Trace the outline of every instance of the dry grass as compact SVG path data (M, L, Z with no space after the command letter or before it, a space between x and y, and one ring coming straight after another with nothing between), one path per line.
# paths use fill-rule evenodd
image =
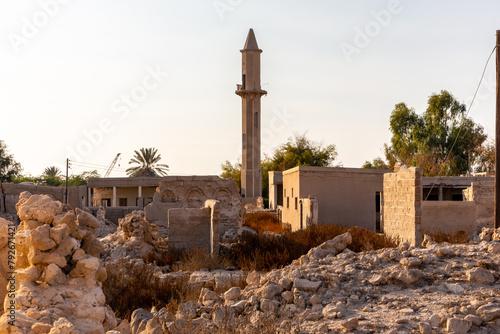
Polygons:
M200 293L201 287L195 287L188 283L189 278L188 274L179 278L161 279L155 275L152 266L144 264L132 264L126 260L122 260L106 266L108 276L106 280L103 284L103 289L107 302L115 312L117 316L123 319L130 319L131 312L139 308L143 308L148 310L153 306L159 309L165 307L175 313L178 305L185 302L198 299Z
M245 216L243 225L251 228L255 230L260 234L266 231L270 231L279 234L284 232L283 226L275 216L275 215L268 213L250 213Z
M469 242L468 238L469 232L465 231L457 231L454 233L449 234L442 232L438 232L424 231L424 235L425 234L429 235L432 239L434 241L438 243L442 243L446 242L452 244L464 244Z

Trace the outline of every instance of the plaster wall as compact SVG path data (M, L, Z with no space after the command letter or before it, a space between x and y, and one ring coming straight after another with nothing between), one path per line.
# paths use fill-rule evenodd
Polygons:
M421 222L422 233L435 232L440 232L452 234L458 231L463 231L468 234L475 229L475 203L464 201L460 202L448 201L426 201L422 203L422 218Z

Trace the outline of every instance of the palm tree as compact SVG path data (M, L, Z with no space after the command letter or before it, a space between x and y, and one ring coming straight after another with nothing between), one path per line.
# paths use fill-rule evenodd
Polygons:
M134 163L140 166L131 167L126 170L127 175L131 177L155 177L166 176L169 166L165 164L156 164L161 159L161 155L156 153L159 151L155 148L142 148L138 151L134 150L135 156L129 161L129 165L130 164Z
M43 173L42 176L48 177L59 178L61 173L61 171L58 167L54 166L49 167L45 168Z

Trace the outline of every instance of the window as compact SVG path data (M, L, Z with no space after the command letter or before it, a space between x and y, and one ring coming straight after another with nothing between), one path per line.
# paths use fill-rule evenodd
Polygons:
M295 210L299 209L298 208L298 199L299 198L295 197Z
M259 125L259 117L258 112L255 112L254 117L255 115L255 119L254 121L256 129Z
M287 210L289 207L289 197L287 197Z
M244 73L242 76L242 88L243 90L246 89L246 76Z

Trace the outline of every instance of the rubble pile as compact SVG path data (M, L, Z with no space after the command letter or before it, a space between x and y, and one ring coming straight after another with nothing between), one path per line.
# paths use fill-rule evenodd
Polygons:
M145 212L141 210L136 210L129 214L119 220L119 226L116 232L108 235L100 240L105 244L105 249L101 254L101 259L107 262L113 262L120 259L128 258L133 259L144 258L154 251L158 257L167 251L167 239L157 237L158 229L157 225L149 222L146 218Z
M113 222L105 218L106 213L106 209L102 206L100 206L96 214L96 217L99 222L100 226L98 229L98 233L97 237L100 238L106 237L108 235L116 232L117 228L117 227Z
M133 311L130 328L132 333L159 333L163 331L179 332L190 328L196 332L210 333L218 329L250 333L264 332L293 333L435 333L500 333L500 230L483 230L479 242L466 244L437 244L427 237L423 248L414 248L403 242L401 247L361 253L355 253L346 248L351 241L351 235L347 233L324 243L284 268L263 274L253 272L248 275L246 289L234 287L222 294L203 288L198 300L182 304L175 315L165 309L148 311L141 309Z
M106 304L101 284L107 277L106 270L96 256L103 248L103 244L96 238L99 222L90 214L77 208L74 212L69 205L64 205L47 195L32 195L27 192L22 192L16 208L21 222L15 235L15 272L9 286L9 293L4 301L4 313L0 319L0 333L103 333L115 327L117 323L113 312ZM4 229L5 221L1 221L0 228ZM5 243L2 237L0 245Z

